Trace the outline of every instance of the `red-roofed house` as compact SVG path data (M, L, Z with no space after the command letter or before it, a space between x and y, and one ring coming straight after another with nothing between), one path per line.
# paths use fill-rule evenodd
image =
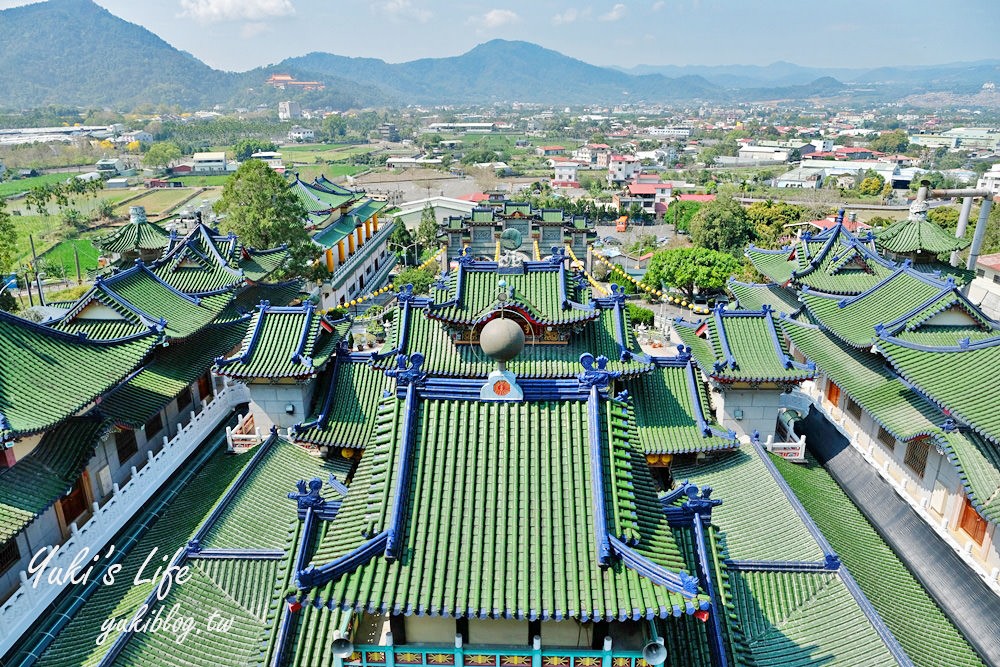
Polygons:
M613 195L612 201L620 213L626 213L633 204L638 204L644 212L659 219L665 212L672 195L672 184L668 182L633 182L629 183L624 192Z
M633 156L627 155L611 155L608 168L608 183L612 186L625 183L636 177L641 171L641 163L639 159Z
M577 172L580 165L574 161L557 161L553 163L554 175L552 186L557 187L579 187L579 183L577 179Z
M489 199L489 195L482 193L472 193L456 197L456 199L478 203Z
M548 146L541 146L536 149L536 154L540 156L552 156L564 154L565 149L563 146L553 145Z

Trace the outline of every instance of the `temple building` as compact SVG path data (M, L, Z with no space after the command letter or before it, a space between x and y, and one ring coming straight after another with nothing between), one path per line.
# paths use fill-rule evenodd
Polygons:
M253 413L275 425L262 442L227 448L217 431L191 452L149 504L137 511L115 560L129 580L155 546L191 575L159 600L153 584L89 587L62 598L4 656L14 664L77 665L85 645L88 664L299 665L378 667L397 665L667 665L913 664L837 554L797 501L756 435L741 440L714 420L710 393L699 372L713 353L726 370L744 379L781 370L769 380L780 386L812 377L812 367L789 359L782 341L762 363L745 357L738 336L714 349L716 337L654 357L642 351L634 335L621 288L599 297L558 245L544 260L523 259L511 248L499 262L476 260L476 250L465 250L424 296L404 285L386 314L387 340L378 351L360 352L345 345L350 322L331 320L311 306L263 303L241 317L243 339L216 359L214 369L228 391L245 391ZM102 644L93 643L108 619L169 611L192 619L202 630L180 643L168 633L111 630ZM768 337L777 330L774 312L722 319L725 333L746 325ZM232 622L224 635L203 630L218 615Z
M164 443L178 437L184 428L205 411L223 386L208 372L215 358L238 347L249 324L252 304L266 297L286 304L299 295L300 283L269 284L262 282L288 260L284 248L257 252L243 247L236 238L199 225L184 238L155 232L141 209L133 208L132 221L118 233L119 251L160 249L151 264L136 256L127 268L113 268L98 277L91 289L75 301L47 304L54 317L38 325L0 312L0 510L0 597L16 601L25 594L19 575L40 547L73 542L90 523L115 524L102 519L121 503L122 489L134 488L152 459L165 459Z
M391 220L380 221L379 215L388 204L336 184L322 176L310 183L300 180L296 174L290 186L309 213L305 225L311 231L313 241L322 249L322 259L330 276L322 282L320 289L320 306L325 309L341 306L361 295L371 293L388 282L389 275L396 262L396 255L389 251L387 243L396 223Z
M917 201L909 217L872 236L858 238L839 225L780 250L748 249L747 255L758 270L775 282L764 285L729 282L740 308L755 311L766 306L776 313L783 346L794 359L815 364L815 376L783 397L782 406L824 415L886 480L994 592L1000 593L1000 546L997 526L1000 519L1000 429L993 406L1000 387L996 371L1000 362L1000 326L968 299L963 283L967 276L935 258L967 246L926 220L926 209ZM771 347L767 336L759 340L758 352ZM888 255L882 258L869 247L872 242ZM686 341L692 326L677 330Z
M494 195L467 215L448 217L441 226L439 236L446 245L449 260L455 260L469 248L474 258L490 261L498 261L505 251L517 250L527 259L540 260L552 246L564 247L567 243L578 257L587 257L589 242L597 238L593 224L584 217L569 215L560 209L533 209L528 202L510 201Z

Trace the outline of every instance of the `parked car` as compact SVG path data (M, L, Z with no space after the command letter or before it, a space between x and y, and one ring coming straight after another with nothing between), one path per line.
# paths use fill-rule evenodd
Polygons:
M602 238L602 242L606 245L622 245L622 241L616 237L609 236Z

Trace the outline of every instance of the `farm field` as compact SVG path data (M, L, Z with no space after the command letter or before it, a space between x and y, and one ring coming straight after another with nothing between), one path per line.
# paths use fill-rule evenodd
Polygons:
M40 176L0 182L0 197L6 197L30 190L37 186L65 182L75 174L56 173L54 174L45 174Z
M74 249L78 252L80 261L81 270L86 277L86 272L97 268L98 263L99 251L89 239L75 239L62 241L44 253L39 259L45 263L50 274L69 277L76 277L76 267Z
M133 206L144 206L149 217L161 217L169 213L183 202L198 192L192 188L162 188L158 189L152 189L139 197L119 206L116 210L117 215L128 215L128 209Z

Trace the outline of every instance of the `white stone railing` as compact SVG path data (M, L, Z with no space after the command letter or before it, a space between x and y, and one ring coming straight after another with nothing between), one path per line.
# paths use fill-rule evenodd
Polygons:
M264 439L259 428L255 426L253 413L251 411L246 415L239 415L236 427L226 427L226 433L227 445L230 452L242 453L262 443Z
M800 436L797 442L774 442L774 435L769 435L764 445L766 450L792 462L805 462L806 439L804 435Z
M782 398L782 406L800 409L805 415L810 405L826 417L873 468L894 490L938 535L983 581L995 593L1000 596L1000 569L994 567L991 572L971 554L971 540L964 545L959 543L948 529L948 519L932 515L927 509L927 502L915 498L908 492L906 479L899 481L890 474L890 465L889 461L879 462L873 455L875 445L873 440L869 437L867 444L861 441L861 430L845 412L835 407L831 411L816 383L811 382L803 383L802 391L796 390Z
M244 384L234 383L227 385L208 403L171 439L164 438L163 447L155 455L149 451L146 465L139 469L132 467L132 476L124 486L114 485L112 496L101 506L94 502L92 516L82 527L70 524L70 536L49 563L49 570L68 567L76 555L87 547L92 555L107 544L178 469L230 413L235 406L250 401L250 392ZM39 617L67 586L40 581L36 587L25 571L20 571L21 585L0 608L0 656L10 650L15 642Z

